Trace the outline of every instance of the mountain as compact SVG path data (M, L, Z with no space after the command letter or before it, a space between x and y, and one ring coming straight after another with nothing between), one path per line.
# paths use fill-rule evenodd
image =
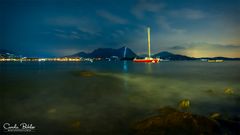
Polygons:
M93 58L113 58L113 59L117 58L127 60L131 60L136 57L143 58L148 56L149 55L143 54L139 56L134 53L130 48L124 47L122 47L118 49L106 48L100 48L96 49L90 53L83 52L79 52L77 53L72 55L66 56L64 57L70 57L68 58L74 57ZM220 57L206 57L196 58L183 55L175 54L172 53L167 51L163 51L153 55L152 57L157 58L155 57L167 60L197 60L204 59L215 60L219 59L224 60L240 60L240 58L236 58ZM15 52L10 50L0 49L0 58L21 58L23 57L19 54Z
M222 57L203 57L199 59L203 59L216 60L220 60L218 59L223 60L240 60L240 58L236 58Z
M160 52L154 55L153 56L153 57L157 57L162 59L175 60L196 60L196 58L190 57L183 55L175 54L165 51L161 52Z
M100 48L96 49L90 53L81 52L71 55L65 57L75 57L92 58L110 58L114 56L116 56L121 59L132 59L136 57L143 58L148 56L145 54L143 54L139 56L135 54L132 50L126 47L122 47L118 49L106 48ZM240 60L240 58L235 58L217 57L212 57L196 58L183 55L176 54L166 51L162 51L164 52L160 52L153 55L152 57L157 58L155 57L167 60L173 60L171 61L178 60L194 60L207 59L214 60L218 59L227 60ZM124 55L124 51L125 53L125 58Z
M118 56L117 57L122 59L123 58L127 58L127 59L131 58L135 58L137 55L130 49L126 47L122 47L118 49L106 48L99 48L90 53L80 52L66 57L76 57L93 58L109 58L114 56Z
M84 52L81 52L68 56L65 57L79 57L88 58L89 56L89 54Z
M0 49L0 58L19 58L22 56L17 53L13 51L2 49Z

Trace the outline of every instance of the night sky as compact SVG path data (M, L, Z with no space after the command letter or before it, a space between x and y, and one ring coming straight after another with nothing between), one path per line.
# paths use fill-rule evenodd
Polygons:
M240 0L0 0L0 48L16 51L26 56L47 57L63 56L73 54L80 51L90 52L97 48L119 48L123 46L127 46L140 55L147 52L147 35L146 26L151 27L151 37L152 53L156 53L160 51L168 51L195 57L215 56L240 57Z

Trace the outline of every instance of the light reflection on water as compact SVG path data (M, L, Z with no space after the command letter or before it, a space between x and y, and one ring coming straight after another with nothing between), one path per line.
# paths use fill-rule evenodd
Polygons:
M48 132L56 133L61 132L70 132L82 134L124 134L128 133L129 126L136 121L144 118L158 108L165 106L170 106L177 108L178 102L183 99L190 99L191 103L190 111L198 114L207 115L212 112L219 112L226 115L239 115L240 93L239 95L240 85L240 76L239 72L240 66L240 62L207 63L203 62L164 62L156 64L133 63L133 62L122 61L120 62L69 63L56 63L52 62L34 63L0 63L1 83L1 92L0 90L2 111L0 112L1 120L6 121L28 121L40 127L39 132ZM96 73L92 76L86 77L80 75L81 70L87 70ZM230 88L234 89L234 95L228 95L224 94L224 88Z

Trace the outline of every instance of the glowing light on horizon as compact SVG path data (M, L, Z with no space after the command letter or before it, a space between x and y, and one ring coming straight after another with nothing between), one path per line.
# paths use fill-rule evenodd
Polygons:
M126 48L125 46L124 53L124 59L126 56L127 46Z

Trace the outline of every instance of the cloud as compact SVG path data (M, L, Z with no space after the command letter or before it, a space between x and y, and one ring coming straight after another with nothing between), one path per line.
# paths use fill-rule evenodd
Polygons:
M193 42L191 43L181 43L180 45L174 46L175 45L166 49L172 51L175 53L191 56L196 57L214 57L218 56L231 57L240 57L239 53L240 49L240 44L218 44L206 42Z
M132 14L138 18L143 18L146 12L150 12L154 13L158 12L163 8L166 6L163 4L157 3L153 1L141 0L133 7L133 8L131 12L132 12Z
M199 10L191 9L185 9L187 8L178 10L170 11L170 15L174 17L183 18L191 20L195 20L202 19L206 17L206 15L203 11Z
M174 47L170 47L169 49L174 50L182 50L187 49L185 47L181 46L172 46Z
M78 18L65 16L60 16L58 17L49 18L47 21L47 22L52 25L63 26L67 26L65 27L70 26L76 26L80 24L78 23L82 23Z
M66 39L82 39L81 35L76 31L74 31L68 32L60 29L56 29L54 30L54 34L57 38L58 37Z
M66 32L60 29L54 29L55 32L63 33Z
M87 40L91 39L91 36L87 35L82 31L78 29L72 29L64 28L60 29L62 28L56 28L58 29L54 29L54 30L50 32L45 34L52 34L57 37L64 39L75 40L79 39L83 40Z
M120 24L125 24L129 22L125 19L113 14L109 12L104 10L101 10L97 12L98 15L104 18L113 23Z
M197 42L193 43L189 43L185 45L189 48L197 48L201 49L199 48L206 49L224 49L222 50L227 49L240 49L240 44L218 44L212 43L200 42Z
M239 57L240 45L223 44L205 43L193 43L189 45L189 47L185 52L192 56L199 57L209 56L213 57L217 56L232 57Z
M48 19L47 22L49 24L59 27L70 28L81 31L81 32L86 33L90 35L99 35L99 34L101 30L95 23L92 23L95 21L92 21L87 18L72 17L64 16L60 16L62 17L57 17ZM55 31L59 31L59 29L55 29Z
M236 49L240 49L240 45L226 44L228 45L216 44L212 44L212 46L220 49L229 49L233 50Z
M167 21L165 17L158 17L157 19L157 23L159 26L161 28L169 32L177 33L181 33L179 34L186 32L186 30L184 29L180 29L172 27L168 21Z
M57 48L48 50L48 52L55 54L57 56L62 56L60 57L70 55L77 53L81 51L82 51L84 50L73 48L66 48L62 47L64 48ZM78 46L76 45L65 45L68 46Z
M115 31L111 34L113 38L118 38L124 36L125 32L124 30L117 30Z
M83 27L85 26L80 26L79 28L78 26L78 30L80 30L82 32L87 33L91 35L96 35L96 36L100 35L100 31L99 28L94 27L96 26L89 26Z

